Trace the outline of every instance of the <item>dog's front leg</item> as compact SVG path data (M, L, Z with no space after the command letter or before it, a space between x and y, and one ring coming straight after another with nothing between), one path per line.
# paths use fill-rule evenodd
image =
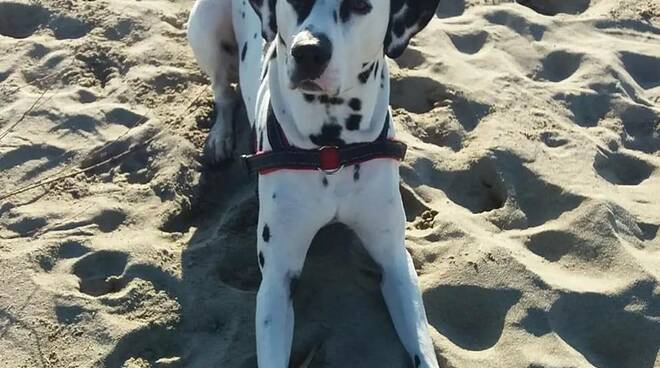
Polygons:
M292 299L299 271L294 267L278 270L269 270L275 268L275 262L268 262L268 271L264 271L261 285L257 297L256 320L258 368L284 368L288 366L292 343L294 318Z
M314 190L321 183L315 181L316 186L303 182L298 175L285 173L259 177L259 196L260 204L258 234L258 261L262 271L262 280L257 296L256 321L258 368L288 368L292 343L294 323L293 296L310 244L318 230L332 219L333 214L330 207L319 206L318 191Z
M429 332L427 319L415 269L412 260L405 247L405 214L399 189L398 164L384 160L363 165L360 182L365 186L352 203L348 223L360 238L371 257L380 266L382 273L381 290L397 333L404 347L410 355L411 366L417 368L438 368L438 364Z

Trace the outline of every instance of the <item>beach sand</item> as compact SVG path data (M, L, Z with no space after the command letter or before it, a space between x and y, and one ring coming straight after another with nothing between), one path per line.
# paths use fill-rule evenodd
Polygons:
M408 219L407 246L417 269L437 354L443 368L660 368L660 51L660 4L652 0L521 0L517 3L485 0L443 0L436 17L399 60L391 61L393 106L399 137L409 145L409 155L401 167L403 197ZM0 297L0 367L184 367L255 368L254 307L260 277L255 251L257 208L255 178L247 175L238 162L210 171L200 163L200 150L214 116L208 79L199 71L185 38L185 27L192 1L91 1L45 0L27 3L2 0L0 4ZM296 319L292 364L295 368L316 348L310 368L403 367L410 364L393 328L379 290L379 273L350 229L337 225L321 230L311 248L294 303ZM241 151L248 149L246 122L237 121Z

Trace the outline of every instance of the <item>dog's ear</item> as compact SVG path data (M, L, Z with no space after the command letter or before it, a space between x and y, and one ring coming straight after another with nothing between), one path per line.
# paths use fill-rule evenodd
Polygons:
M391 4L389 24L385 40L384 46L386 54L391 58L396 58L400 56L408 45L410 39L427 25L434 15L439 2L439 0L391 0Z
M260 18L262 25L262 34L264 38L268 41L273 41L277 32L277 26L275 8L277 0L248 0Z

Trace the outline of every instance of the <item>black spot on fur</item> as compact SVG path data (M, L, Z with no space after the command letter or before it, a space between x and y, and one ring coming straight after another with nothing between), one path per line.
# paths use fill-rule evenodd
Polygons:
M286 47L287 47L286 43L282 37L281 34L278 34L278 39L281 44Z
M330 105L340 105L344 103L343 99L339 97L331 97L327 95L322 95L319 97L319 101L323 104Z
M377 60L373 75L374 79L377 77L378 72L380 65L378 61Z
M260 132L259 142L258 146L258 150L259 152L263 151L263 146L264 140L263 129L261 129Z
M310 103L315 101L315 96L310 94L303 94L303 96L305 100L305 101L310 102Z
M235 55L237 52L237 50L235 46L234 45L223 41L222 43L221 41L221 49L226 53L230 55Z
M362 106L362 103L360 99L356 98L352 98L349 102L349 106L352 110L357 111L361 110Z
M297 0L287 0L293 8L297 15L297 21L300 25L309 15L315 3L315 0L307 0L303 1Z
M368 81L369 77L375 66L375 63L372 63L369 68L362 72L358 75L358 80L359 78L360 82L364 84Z
M324 176L322 179L322 183L324 187L327 187L328 185L328 181L326 177Z
M340 137L343 128L336 124L325 124L322 128L321 133L317 135L310 135L310 139L315 145L320 146L342 146L346 144Z
M295 276L293 276L292 278L291 276L289 288L290 288L290 299L293 299L298 286L299 280L299 278Z
M264 256L262 252L259 252L259 263L262 269L264 268L265 264L265 260Z
M269 23L268 23L270 28L273 33L277 33L277 22L275 13L276 5L276 0L268 0L270 11Z
M346 123L346 128L350 131L352 131L359 130L362 118L362 115L358 114L352 114L347 118Z
M271 237L269 226L266 224L263 229L262 233L262 237L265 242L269 242L269 241Z
M421 363L420 359L418 355L415 355L414 360L415 364L415 368L418 368L421 364Z
M361 168L360 164L356 164L354 167L354 173L353 177L356 182L360 179L360 168Z
M242 49L241 56L241 61L244 61L246 56L247 48L247 42L245 42Z
M336 11L334 11L333 14L333 18L335 23L338 23L338 15Z

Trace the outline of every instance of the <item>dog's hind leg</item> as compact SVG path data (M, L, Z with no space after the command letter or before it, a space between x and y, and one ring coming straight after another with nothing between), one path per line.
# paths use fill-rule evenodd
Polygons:
M237 93L231 84L238 80L238 48L236 43L232 21L232 0L198 0L192 8L188 23L187 37L200 68L210 77L212 85L217 116L207 139L204 150L205 159L212 164L217 164L231 157L234 146L234 113L237 101Z

